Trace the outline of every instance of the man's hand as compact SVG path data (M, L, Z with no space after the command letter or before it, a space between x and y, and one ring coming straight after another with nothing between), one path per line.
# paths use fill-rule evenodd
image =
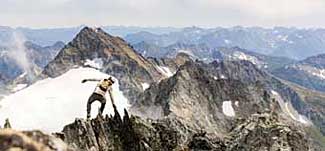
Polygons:
M87 82L87 81L88 80L84 79L80 82L84 83Z

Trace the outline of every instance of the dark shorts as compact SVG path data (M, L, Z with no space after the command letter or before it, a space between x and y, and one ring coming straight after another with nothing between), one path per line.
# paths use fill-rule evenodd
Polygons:
M106 98L103 96L99 94L95 93L94 93L89 97L88 102L89 103L91 103L97 100L101 102L102 103L106 103Z
M105 97L99 94L95 93L93 93L89 98L87 104L87 116L90 116L91 108L91 104L95 101L97 100L98 101L101 103L100 112L101 113L103 113L105 107L106 101Z

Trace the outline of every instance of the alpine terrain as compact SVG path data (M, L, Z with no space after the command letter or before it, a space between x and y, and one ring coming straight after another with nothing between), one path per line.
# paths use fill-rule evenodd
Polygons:
M151 151L161 150L165 151L176 150L185 151L189 150L198 151L208 150L233 151L280 151L322 151L325 147L325 114L321 100L325 98L322 92L314 91L285 80L273 72L280 70L284 67L304 63L289 59L285 60L281 57L267 56L236 47L212 47L207 44L203 44L198 47L194 45L178 43L171 47L153 47L144 43L132 46L120 37L110 35L100 28L83 27L71 42L67 43L30 83L22 84L23 80L12 84L17 89L4 96L0 103L0 122L4 122L4 129L0 129L0 150L6 150L15 149L37 151ZM98 101L92 105L92 115L90 119L86 119L86 108L87 100L96 86L96 82L81 83L82 79L104 79L110 76L116 81L112 87L112 93L116 107L108 99L103 115L97 115ZM321 68L316 58L302 61L311 66ZM163 49L176 50L173 48L188 48L192 51L172 51L162 54L158 54ZM211 57L204 61L204 53L210 51ZM197 30L208 35L211 30ZM147 54L163 55L157 58ZM143 51L135 50L144 47Z

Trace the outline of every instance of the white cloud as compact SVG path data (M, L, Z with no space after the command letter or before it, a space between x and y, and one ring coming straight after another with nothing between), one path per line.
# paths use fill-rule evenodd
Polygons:
M294 25L303 26L325 26L325 21L320 20L325 14L324 5L325 7L325 1L321 0L162 0L90 0L18 0L0 0L0 21L3 25L26 26L53 26L89 24L92 25L118 25L122 24L127 25L156 26L160 25L165 26L189 26L193 25L210 26L222 26L245 25L252 26L257 25L264 26L285 25L290 26Z

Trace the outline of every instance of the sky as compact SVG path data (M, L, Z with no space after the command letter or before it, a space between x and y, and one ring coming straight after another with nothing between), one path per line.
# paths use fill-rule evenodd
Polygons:
M312 27L325 27L325 20L323 19L325 15L325 0L0 0L0 26L45 28L52 27L67 27L83 25L99 26L110 25L139 26L151 27L156 26L163 26L184 27L188 26L215 27L221 26L225 27L241 25L242 26L259 26L268 27L279 26Z

